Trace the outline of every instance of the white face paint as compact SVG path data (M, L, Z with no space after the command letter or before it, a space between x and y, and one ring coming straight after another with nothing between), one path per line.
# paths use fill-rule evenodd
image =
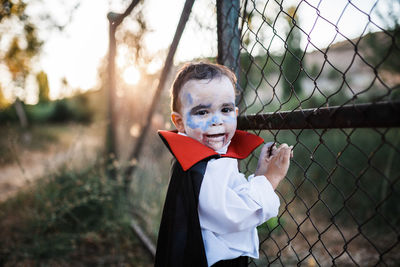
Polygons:
M223 76L208 80L189 80L182 88L179 96L181 104L181 113L183 120L185 133L190 137L215 150L219 150L229 142L233 136L235 132L237 124L236 116L237 116L235 104L235 92L232 84L228 77Z

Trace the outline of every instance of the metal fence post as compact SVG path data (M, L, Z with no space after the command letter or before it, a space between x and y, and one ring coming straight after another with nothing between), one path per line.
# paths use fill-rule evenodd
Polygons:
M239 82L240 60L240 37L238 25L239 12L240 8L239 0L217 0L217 23L218 45L218 53L217 62L230 68L235 74ZM239 101L241 94L241 90L239 87L236 89L240 90L240 94L236 100Z

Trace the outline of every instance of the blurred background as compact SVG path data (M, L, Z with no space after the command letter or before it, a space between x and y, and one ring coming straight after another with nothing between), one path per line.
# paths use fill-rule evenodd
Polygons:
M157 129L174 130L170 121L169 88L177 70L187 61L217 62L228 66L239 76L237 105L240 111L239 128L251 131L269 141L294 144L294 155L288 175L277 190L282 202L279 216L260 226L260 259L248 262L252 266L292 266L298 264L309 266L368 266L372 265L395 266L400 260L400 166L399 133L400 43L400 0L276 1L246 0L237 1L75 0L1 0L0 21L0 266L68 266L105 265L152 266L157 233L168 182L172 157L157 135ZM258 150L240 164L241 171L250 175L257 163ZM338 121L330 119L340 113Z

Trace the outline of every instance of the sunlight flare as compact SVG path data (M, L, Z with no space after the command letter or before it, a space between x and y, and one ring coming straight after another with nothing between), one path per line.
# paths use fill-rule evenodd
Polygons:
M140 73L138 69L132 66L127 68L126 68L123 73L123 78L126 83L131 85L135 85L139 82L140 78Z

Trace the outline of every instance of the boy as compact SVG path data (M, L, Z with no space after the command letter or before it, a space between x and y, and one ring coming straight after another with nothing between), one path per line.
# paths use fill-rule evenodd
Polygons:
M172 111L171 118L178 132L159 131L160 136L176 159L172 169L172 174L164 207L158 238L155 266L247 266L247 256L258 258L258 239L256 227L272 217L277 216L280 203L274 190L287 173L292 149L284 143L278 148L265 145L262 149L256 172L247 179L238 170L237 159L244 159L264 141L260 137L236 129L238 110L235 104L235 94L236 76L227 68L220 65L204 63L192 63L184 66L177 75L172 87Z

